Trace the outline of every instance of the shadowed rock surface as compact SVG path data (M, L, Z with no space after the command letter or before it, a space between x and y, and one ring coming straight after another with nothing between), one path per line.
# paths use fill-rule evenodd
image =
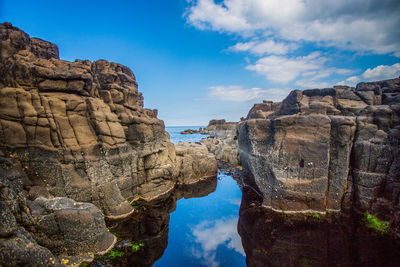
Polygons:
M80 238L87 240L87 250L97 254L113 244L113 238L102 238L107 244L90 243L103 234L104 222L99 214L103 213L108 218L115 219L127 216L134 211L129 202L139 197L150 200L171 192L178 182L185 182L186 178L193 179L216 175L217 169L215 158L195 152L176 156L175 147L170 141L162 120L157 119L157 110L145 109L134 74L125 66L103 60L92 62L85 60L65 61L59 59L58 46L49 42L34 38L8 23L0 24L1 57L0 68L0 152L5 161L12 159L12 168L3 170L1 199L7 202L16 200L25 203L29 200L33 209L24 210L25 206L17 205L1 210L0 234L8 240L1 240L0 245L4 245L18 234L14 231L27 224L20 218L37 216L39 220L31 222L29 232L42 231L41 236L25 239L33 244L39 243L58 255L62 247L69 249L66 255L73 256L77 253L74 243ZM53 234L61 231L55 222L65 224L64 234L68 235L68 244L55 242ZM83 232L80 237L74 235L68 227L79 229L79 221L93 226L92 233ZM37 261L42 261L41 255L51 255L49 250L39 246ZM0 263L6 262L8 256L1 250ZM199 161L195 169L185 164L191 164L194 158ZM50 221L45 225L39 225L41 219ZM12 178L14 172L18 172L18 179ZM20 252L16 257L25 258ZM79 202L90 202L94 205Z
M388 234L382 234L366 227L364 221L347 215L330 214L325 216L317 214L289 214L278 213L258 205L257 197L251 197L254 192L247 189L244 191L239 216L238 229L246 255L247 266L375 266L398 266L398 260L400 256L400 250L399 243Z
M276 104L268 102L252 108L246 120L239 123L238 128L239 153L242 164L252 175L255 186L263 195L263 205L272 209L290 212L319 211L317 212L353 210L363 213L367 209L376 212L385 208L386 214L380 213L385 220L390 220L394 229L398 229L400 213L399 200L400 172L400 78L390 80L358 84L356 88L337 86L333 88L305 90L294 90L280 103Z

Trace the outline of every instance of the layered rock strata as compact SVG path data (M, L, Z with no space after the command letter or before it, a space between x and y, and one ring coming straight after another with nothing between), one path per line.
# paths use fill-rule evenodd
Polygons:
M319 212L348 210L353 209L360 212L374 208L375 203L385 203L386 207L391 207L390 216L392 220L400 215L399 203L400 171L400 78L390 80L358 84L356 88L341 86L326 89L294 90L280 103L265 102L254 106L245 120L238 124L238 138L240 158L243 166L252 174L253 182L263 197L263 205L272 209L289 212L298 212L315 211Z
M13 229L23 229L27 242L38 243L40 252L45 258L52 253L59 256L61 247L67 248L66 255L72 256L76 254L74 237L69 228L82 229L78 222L93 226L92 233L83 234L77 239L98 238L105 228L101 213L111 219L123 218L135 211L130 202L136 198L153 199L171 192L177 183L184 181L188 176L192 179L215 175L217 171L215 160L208 155L188 152L177 157L174 146L170 141L163 122L157 118L157 110L144 109L143 97L138 88L134 73L125 66L103 60L92 62L88 60L76 60L72 62L60 60L57 46L44 40L34 38L8 23L0 24L1 59L0 66L0 151L5 162L12 160L11 166L2 172L1 202L9 203L17 199L19 204L1 211L2 220L1 230L1 247L21 233ZM87 252L99 253L113 244L113 238L100 238L108 244L88 244ZM62 231L69 239L68 244L53 242L54 235ZM199 159L195 175L191 175L184 164ZM0 262L5 262L10 255L1 250ZM26 223L24 217L33 217L40 218ZM40 221L46 221L46 225L41 225ZM19 173L15 179L14 171Z

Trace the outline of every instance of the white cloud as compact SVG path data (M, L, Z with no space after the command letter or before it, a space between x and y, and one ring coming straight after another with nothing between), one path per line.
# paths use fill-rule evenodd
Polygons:
M258 34L271 35L278 39L289 41L296 41L300 40L357 51L370 51L380 54L391 53L399 55L400 51L400 18L399 14L400 4L399 0L321 0L226 0L216 3L212 0L197 0L187 11L187 21L200 29L209 29L224 32L238 34L242 36L253 36Z
M264 57L260 59L254 64L246 66L246 69L255 71L259 74L263 75L269 80L285 84L295 79L303 73L309 73L309 71L322 69L323 63L326 62L326 58L320 56L320 53L314 52L307 56L297 57L292 58L283 56L270 56Z
M400 76L400 63L395 63L397 64L389 65L380 65L374 68L373 69L369 68L360 75L358 76L352 76L342 81L336 84L354 86L359 82L363 81L365 82L382 80L396 78Z
M211 221L204 221L195 226L192 232L196 242L201 245L201 251L194 248L192 250L193 256L198 258L202 258L207 264L207 266L217 267L219 264L216 260L216 251L219 245L224 245L228 248L232 249L241 254L245 256L240 237L237 231L237 225L238 217L232 217L230 218L223 218L219 220Z
M213 86L208 88L210 90L208 96L212 97L222 101L239 102L243 102L253 100L267 100L278 101L282 100L282 98L286 96L289 90L279 89L273 88L269 89L253 88L249 89L245 89L240 86Z
M380 65L372 69L368 68L362 75L362 78L369 80L381 80L394 78L399 77L400 73L400 63L397 63L390 66L391 65Z
M354 76L354 71L346 69L334 68L327 65L336 62L336 55L343 55L340 51L353 51L360 55L365 53L384 54L400 57L400 1L396 0L247 0L193 0L186 13L186 18L188 23L202 30L211 30L232 35L236 42L229 50L239 52L246 52L255 56L246 59L247 64L246 69L253 71L270 81L280 83L286 86L297 86L305 88L326 87L331 85L326 81L337 79L337 76L351 76L340 83L352 85L361 80L375 80L393 78L397 73L392 66L371 69L358 76ZM219 88L215 87L210 94L226 101L246 101L258 98L259 95L269 95L264 89L254 88L245 90L241 88L227 87ZM314 50L328 47L337 50L325 50L324 56L318 52L309 54L310 48Z
M229 50L241 52L249 52L256 55L272 54L279 55L283 55L287 54L290 50L293 50L298 47L294 44L288 44L281 42L277 42L271 39L270 40L262 41L258 41L240 42L229 48Z
M224 8L220 5L215 4L213 0L201 0L197 1L196 5L191 7L188 14L188 20L196 27L200 29L210 29L220 31L227 31L231 32L247 30L251 27L246 21L239 13L234 10ZM235 5L232 9L236 9Z

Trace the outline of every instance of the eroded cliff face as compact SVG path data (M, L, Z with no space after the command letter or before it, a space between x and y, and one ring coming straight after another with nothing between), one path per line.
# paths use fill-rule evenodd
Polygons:
M170 193L178 183L185 183L187 177L193 180L216 175L217 169L215 158L197 152L193 150L177 157L174 146L170 141L162 120L157 119L157 110L143 109L143 99L132 71L123 65L102 60L91 62L87 60L76 60L72 62L60 60L57 46L44 40L34 38L8 23L0 24L1 59L0 69L0 160L6 164L1 174L1 205L7 206L11 202L21 203L1 211L2 222L1 236L11 239L18 235L20 229L26 229L24 236L44 251L43 255L51 252L55 255L75 255L72 241L66 245L55 241L57 233L67 234L86 225L93 231L87 235L92 238L107 234L102 214L111 219L124 218L135 211L130 202L139 197L149 201ZM83 252L98 253L112 246L114 241L112 235L102 239L106 243L92 244ZM195 174L188 173L194 170L186 166L186 157L200 159ZM0 254L0 262L6 261L10 254ZM40 225L41 219L35 220L34 216L50 222ZM85 211L73 213L74 207L78 207ZM24 264L23 259L19 258L14 264ZM60 252L66 246L69 252ZM84 233L77 240L86 238ZM4 239L0 246L7 245ZM33 232L35 237L27 237ZM27 215L29 222L23 220ZM66 225L62 230L56 228Z
M245 120L238 124L239 155L243 165L252 175L254 184L263 196L263 205L276 210L291 212L317 211L321 212L354 209L360 212L370 209L377 209L376 203L385 206L392 219L395 212L399 217L400 157L400 78L384 81L358 84L356 88L337 86L333 88L292 91L282 103L265 102L254 107Z

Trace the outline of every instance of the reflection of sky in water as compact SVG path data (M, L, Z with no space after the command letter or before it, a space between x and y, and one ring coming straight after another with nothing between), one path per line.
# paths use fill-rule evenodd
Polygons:
M241 192L235 181L229 176L220 174L218 184L216 191L205 197L179 200L177 204L177 209L171 214L169 235L168 240L168 246L161 259L156 262L153 266L246 266L245 259L240 237L237 232L237 225L240 201L241 199Z
M234 250L239 253L245 256L242 245L240 237L237 232L237 227L238 217L232 217L213 221L204 221L199 223L193 230L193 235L195 238L195 242L201 244L201 249L199 249L194 246L193 251L193 255L197 258L204 260L207 264L207 266L219 266L219 264L216 260L216 254L218 246L222 245Z

